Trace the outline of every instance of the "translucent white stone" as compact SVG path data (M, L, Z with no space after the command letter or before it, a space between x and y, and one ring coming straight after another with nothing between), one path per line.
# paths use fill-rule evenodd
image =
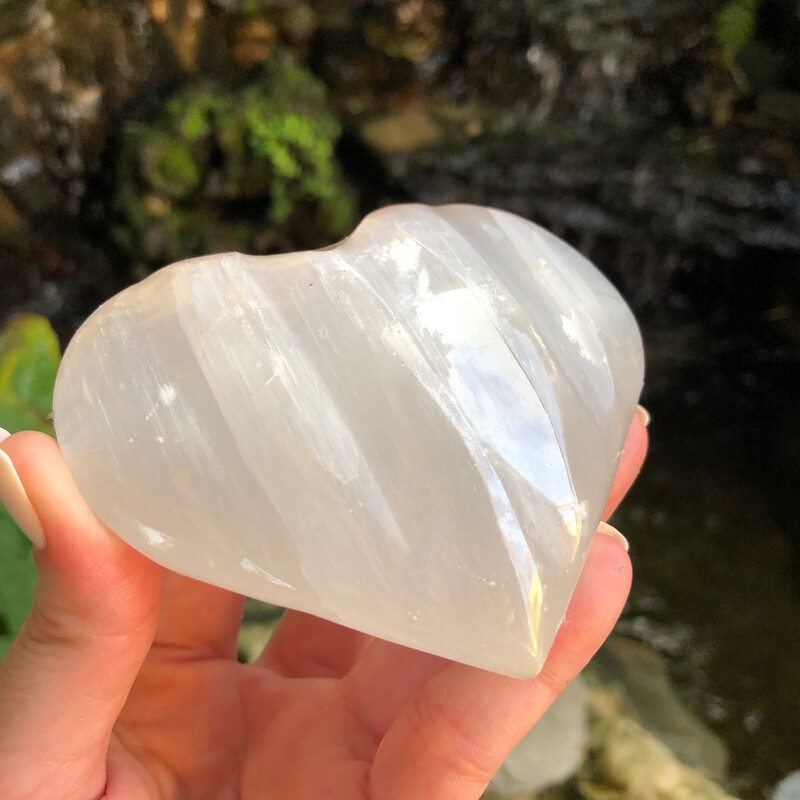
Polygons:
M170 569L232 590L329 619L389 640L509 675L530 676L539 670L557 632L606 499L644 377L642 345L635 320L619 294L587 260L544 229L511 214L481 207L404 205L387 208L368 216L350 238L331 249L267 257L227 254L194 259L161 270L102 305L76 334L63 358L54 400L55 427L65 459L89 506L124 540Z

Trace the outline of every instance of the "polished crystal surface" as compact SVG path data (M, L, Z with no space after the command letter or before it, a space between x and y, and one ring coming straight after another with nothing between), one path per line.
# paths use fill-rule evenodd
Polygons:
M508 675L530 676L539 670L556 634L604 505L642 384L643 356L639 331L630 310L609 282L582 256L544 229L508 213L481 207L402 205L371 213L348 239L331 249L267 257L226 254L194 259L165 268L105 303L88 319L67 348L56 385L53 416L61 449L79 488L94 511L122 538L169 569L264 600L315 614L387 639Z

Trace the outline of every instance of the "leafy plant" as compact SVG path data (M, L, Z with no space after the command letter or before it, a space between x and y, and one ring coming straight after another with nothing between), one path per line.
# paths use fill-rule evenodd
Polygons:
M334 150L341 130L322 83L306 70L280 59L269 59L241 86L206 83L186 87L173 94L150 122L132 122L125 126L118 168L115 204L123 223L114 231L119 245L135 260L149 267L207 252L233 249L260 252L280 249L319 246L352 230L356 209L353 194L338 167Z
M0 332L0 426L12 432L32 429L54 434L49 420L55 378L60 358L60 351L57 338L45 317L34 315L22 315L13 318ZM5 509L0 504L0 660L4 655L25 618L32 602L36 576L30 542L19 529Z

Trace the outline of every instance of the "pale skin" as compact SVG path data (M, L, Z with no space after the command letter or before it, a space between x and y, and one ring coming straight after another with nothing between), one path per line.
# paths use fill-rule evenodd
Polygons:
M476 800L511 749L583 667L611 631L628 594L632 570L625 548L612 536L597 533L568 613L542 673L528 681L508 678L400 647L297 612L287 612L263 654L251 665L236 661L243 598L166 571L118 540L88 509L72 482L54 441L41 434L21 433L1 444L12 460L43 527L47 545L35 555L40 579L32 612L0 668L0 796L5 800L424 800ZM644 460L648 436L639 415L630 429L606 511L607 518L630 487Z

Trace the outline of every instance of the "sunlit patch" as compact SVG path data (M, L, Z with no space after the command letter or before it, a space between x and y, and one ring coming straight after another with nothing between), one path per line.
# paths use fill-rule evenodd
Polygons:
M142 523L138 523L138 527L140 532L144 537L148 545L155 548L164 550L174 547L175 543L175 539L153 528Z
M585 502L577 503L573 502L559 507L558 511L564 522L565 529L572 542L572 552L570 556L570 561L574 560L580 544L583 525L586 515L586 506Z
M528 593L528 608L531 638L530 651L532 656L536 657L538 653L538 636L543 606L543 586L537 571L534 577Z
M275 585L290 589L294 589L293 586L285 582L268 572L248 558L246 557L240 560L240 566L247 572L258 575L265 578L270 582Z
M597 349L596 344L588 340L581 328L574 318L561 314L560 317L562 325L562 329L569 341L576 345L581 356L591 363L596 364L603 359L602 353L591 353L590 349Z
M171 384L163 384L159 390L159 399L165 406L169 406L175 399L177 395L174 386Z
M419 266L421 251L421 245L414 239L407 235L397 234L390 242L387 249L391 260L397 265L400 272L416 272Z

